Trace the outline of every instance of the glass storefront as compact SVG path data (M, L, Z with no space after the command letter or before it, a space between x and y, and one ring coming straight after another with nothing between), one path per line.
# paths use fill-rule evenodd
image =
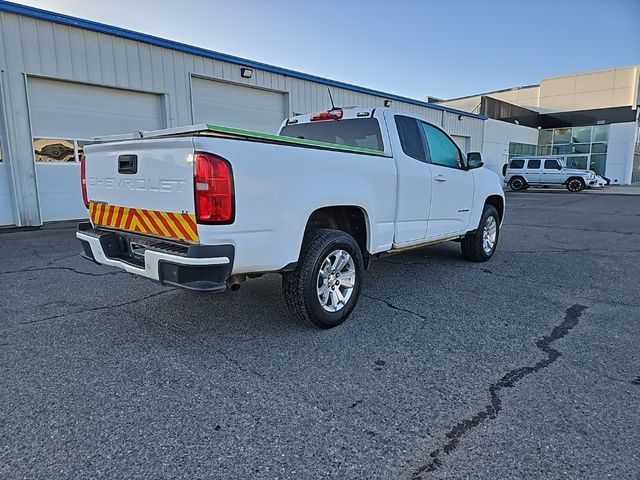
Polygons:
M537 155L567 155L567 167L590 169L601 175L604 175L606 166L606 157L609 129L609 125L596 125L594 126L567 127L552 129L544 129L539 131L537 151ZM510 159L512 157L510 148Z

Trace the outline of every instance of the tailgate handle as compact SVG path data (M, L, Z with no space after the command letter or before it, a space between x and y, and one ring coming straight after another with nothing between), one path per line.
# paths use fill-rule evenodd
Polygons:
M126 155L120 155L118 158L118 173L123 174L136 174L137 170L138 162L137 155L133 154Z

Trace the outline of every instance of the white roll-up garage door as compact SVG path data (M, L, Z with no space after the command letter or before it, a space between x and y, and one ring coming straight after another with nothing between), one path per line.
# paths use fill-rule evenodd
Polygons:
M87 217L87 211L82 202L79 180L79 169L77 149L94 136L133 132L139 130L151 130L165 127L163 100L161 95L138 92L30 77L28 82L29 108L33 137L40 208L43 222Z
M281 123L287 115L286 110L286 94L242 85L205 79L197 77L192 77L192 97L193 123L208 123L271 133L277 133Z

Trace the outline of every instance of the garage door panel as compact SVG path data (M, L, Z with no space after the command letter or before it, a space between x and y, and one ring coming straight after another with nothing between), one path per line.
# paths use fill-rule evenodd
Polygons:
M44 79L30 78L28 82L30 113L33 132L34 136L59 136L65 138L71 134L77 137L90 138L94 136L127 133L138 130L148 130L164 128L162 97L158 95Z
M139 130L152 130L165 128L163 100L161 95L129 91L54 80L29 77L28 82L29 109L33 139L47 140L49 147L59 145L75 145L74 141L88 140L94 136L127 133ZM36 171L40 208L43 221L67 220L87 217L87 211L82 202L79 177L80 169L74 154L58 158L53 147L46 152L37 155L38 159L48 158L46 163L36 162Z
M286 94L245 86L193 77L192 82L193 123L210 123L271 133L276 133L281 123L286 116Z

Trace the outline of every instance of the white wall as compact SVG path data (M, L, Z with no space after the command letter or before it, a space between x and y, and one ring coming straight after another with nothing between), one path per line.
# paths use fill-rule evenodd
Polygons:
M523 126L492 119L485 120L484 133L484 141L482 153L483 160L486 166L500 175L502 175L502 166L508 161L508 156L509 142L515 142L529 144L537 144L538 138L538 129Z
M10 225L14 223L13 216L13 207L12 198L10 190L10 178L9 180L10 173L8 167L4 161L0 165L0 226L6 225Z
M631 183L631 178L636 134L638 127L636 122L610 124L605 175L610 178L612 183L627 184Z

